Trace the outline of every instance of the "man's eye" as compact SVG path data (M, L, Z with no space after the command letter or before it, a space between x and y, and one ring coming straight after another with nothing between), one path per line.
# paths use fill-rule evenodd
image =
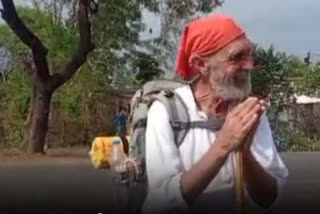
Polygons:
M243 58L244 54L242 53L238 53L234 55L231 57L231 60L238 60Z
M235 55L235 59L239 59L243 58L244 54L242 53L238 53L240 54Z

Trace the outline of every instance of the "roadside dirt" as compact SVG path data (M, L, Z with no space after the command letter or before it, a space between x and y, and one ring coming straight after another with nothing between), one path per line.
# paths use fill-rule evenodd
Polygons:
M18 149L13 148L11 149L0 149L0 160L1 162L5 161L24 160L36 160L43 159L41 160L50 159L88 159L90 158L88 153L91 149L88 147L71 147L69 148L51 148L46 151L45 154L40 155L40 154L31 155L25 152Z

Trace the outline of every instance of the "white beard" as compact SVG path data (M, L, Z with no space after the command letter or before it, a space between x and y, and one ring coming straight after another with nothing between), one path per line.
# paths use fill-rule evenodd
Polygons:
M240 82L235 82L238 81L234 78L230 78L221 80L212 80L210 81L213 89L218 96L220 96L224 99L230 101L241 100L241 101L248 97L251 92L252 89L251 78L250 74L246 74L245 76L239 77L241 78Z

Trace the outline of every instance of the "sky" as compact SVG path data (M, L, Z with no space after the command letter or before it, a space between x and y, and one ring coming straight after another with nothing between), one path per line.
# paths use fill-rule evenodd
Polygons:
M319 22L320 18L320 0L267 0L263 1L251 0L226 0L225 4L218 11L223 12L235 18L246 31L249 37L256 42L264 46L267 46L273 43L276 47L289 53L296 54L300 56L306 55L309 50L313 53L320 53L320 26Z
M320 53L320 24L318 23L320 19L320 0L235 0L226 0L222 7L215 10L215 11L224 13L234 18L244 29L251 40L256 43L264 47L274 44L277 50L285 51L289 54L294 54L300 57L305 57L308 51L311 51L312 57L320 59L320 54L318 57L314 54ZM160 18L146 11L144 13L146 29L152 28L153 32L149 35L148 31L141 34L146 38L152 38L157 37L160 33ZM31 2L29 0L15 0L16 4Z
M319 22L320 18L320 0L235 0L226 0L222 7L215 10L215 11L224 13L234 18L244 29L251 40L256 43L264 47L268 47L272 44L280 51L285 51L289 54L294 54L300 57L305 57L310 50L313 58L320 58L313 55L320 52L320 26ZM146 26L153 28L154 36L160 32L160 25L159 18L147 13Z

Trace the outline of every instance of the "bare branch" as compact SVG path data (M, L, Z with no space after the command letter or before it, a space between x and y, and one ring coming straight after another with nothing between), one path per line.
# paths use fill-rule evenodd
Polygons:
M3 6L3 10L0 10L2 17L6 22L11 29L20 39L20 40L32 50L33 59L36 69L38 77L43 81L47 81L49 77L49 72L48 63L46 58L48 51L44 46L37 36L30 31L19 17L16 10L13 0L1 0Z
M54 74L53 79L53 87L56 88L60 86L65 82L70 79L77 70L85 63L87 59L87 55L94 49L91 39L91 27L89 19L90 0L79 0L78 17L78 23L80 34L80 38L78 46L71 59L67 64L62 67L58 72Z

